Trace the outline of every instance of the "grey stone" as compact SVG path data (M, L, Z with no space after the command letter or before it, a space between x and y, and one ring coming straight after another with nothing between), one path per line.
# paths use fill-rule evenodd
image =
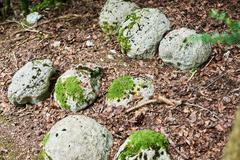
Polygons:
M29 24L33 24L37 23L37 22L41 17L42 19L42 14L41 16L38 12L34 12L29 14L28 14L26 18L26 20Z
M94 45L93 41L91 40L87 40L86 42L86 46L89 47L93 47Z
M12 79L12 81L8 89L8 97L9 101L13 104L25 104L29 103L34 104L39 102L45 99L49 94L50 79L53 75L55 73L55 69L52 67L52 63L50 60L46 59L44 60L35 60L26 64L20 69L15 74Z
M112 144L112 136L108 130L93 119L82 115L71 115L57 122L51 129L44 139L43 150L45 160L51 159L52 160L108 160L109 155Z
M100 26L103 31L104 32L108 34L113 34L117 33L117 31L120 25L125 19L130 12L138 8L138 7L135 3L129 2L122 0L107 0L100 14L99 21Z
M196 68L206 62L211 54L211 46L208 44L206 44L200 40L198 41L188 41L187 38L191 36L197 35L195 31L187 28L180 28L169 32L161 42L159 48L159 55L163 62L170 64L182 70L188 70Z
M159 43L161 40L165 32L166 33L170 28L170 23L166 16L159 10L158 9L148 8L144 8L142 9L138 9L134 11L129 15L127 17L125 21L126 22L123 22L118 34L118 41L120 44L122 52L126 53L128 57L133 58L142 59L151 58L156 54Z
M58 103L61 108L70 110L74 112L76 112L83 109L87 107L95 101L98 95L100 86L100 80L102 75L102 71L101 68L93 64L87 64L85 65L80 65L76 66L71 69L66 71L64 74L59 77L55 86L54 97L55 101Z

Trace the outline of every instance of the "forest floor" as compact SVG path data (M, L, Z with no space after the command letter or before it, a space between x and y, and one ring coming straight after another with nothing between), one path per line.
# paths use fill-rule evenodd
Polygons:
M60 109L53 100L52 96L43 102L35 105L27 105L23 107L15 107L9 103L6 96L8 87L15 72L27 62L37 58L41 59L48 58L52 60L60 74L69 69L71 65L87 62L92 62L103 66L105 74L102 80L101 95L96 103L84 110L74 114L83 114L95 119L112 133L114 140L114 145L111 152L111 159L129 134L136 130L148 128L164 133L171 141L168 150L173 160L183 159L206 160L216 160L221 159L234 117L234 113L240 101L240 49L236 46L224 46L218 45L213 47L211 59L194 73L177 70L170 66L164 64L157 56L150 60L134 60L121 53L115 39L111 39L101 32L98 22L99 14L104 3L104 0L79 0L55 10L41 12L44 16L35 27L26 30L19 24L20 18L15 21L5 21L0 24L0 106L1 110L0 119L0 160L15 160L34 159L41 149L41 142L45 133L49 131L53 124L64 117L73 113ZM222 23L216 22L207 16L211 7L226 11L233 19L240 19L240 3L231 3L227 1L215 1L197 0L193 1L143 0L135 0L142 7L150 7L159 8L171 21L172 29L183 27L194 29L200 32L205 31L209 32L222 31L226 28ZM112 79L125 74L154 77L155 92L172 99L184 101L181 106L170 106L163 104L151 104L134 112L126 113L123 109L106 107L104 94ZM86 40L92 40L94 44L93 48L86 46ZM54 44L60 40L60 47ZM110 51L116 49L116 54ZM111 53L114 59L108 57Z

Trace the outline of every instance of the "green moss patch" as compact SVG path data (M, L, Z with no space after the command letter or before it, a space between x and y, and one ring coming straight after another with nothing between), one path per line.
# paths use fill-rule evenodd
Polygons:
M67 103L68 97L74 98L72 99L79 104L79 105L85 102L84 95L84 90L81 86L79 80L74 75L63 80L58 80L55 87L55 91L56 99L59 101L61 108L68 109L70 109L70 107Z
M122 51L126 53L127 52L131 49L131 45L129 39L128 38L124 36L124 33L125 29L121 28L123 29L120 29L117 37L117 41L118 41L121 47L121 49L124 50Z
M100 26L103 32L109 35L112 35L116 33L117 31L117 27L118 29L117 25L118 26L117 24L113 24L111 25L107 22L102 22L104 23Z
M45 158L49 158L47 159L51 160L53 159L49 156L47 154L44 150L41 150L37 157L34 158L34 160L45 160Z
M141 130L132 134L128 139L129 140L125 148L120 154L117 159L118 160L124 160L128 157L132 157L136 155L142 151L143 150L150 149L157 150L164 149L166 148L168 144L168 140L165 137L165 136L157 132L150 130Z
M137 11L133 12L125 18L127 19L125 20L129 20L132 22L128 25L128 29L131 29L134 25L135 24L137 23L140 18L140 16L138 14L138 9Z
M44 137L42 143L43 146L45 146L49 138L50 134L48 132Z
M123 28L120 29L118 33L117 40L119 43L122 49L125 53L129 51L131 49L131 45L128 37L124 36L124 33L127 28L128 30L132 29L135 24L137 23L140 18L140 16L138 14L139 11L137 10L133 12L127 16L125 22L127 21L131 21L130 22L127 27Z
M47 154L44 150L44 148L49 138L50 134L48 132L44 137L41 143L42 143L43 147L43 148L37 156L37 157L34 158L34 160L45 160L46 156L49 160L51 160L51 157L47 155Z
M107 97L108 100L113 100L120 99L124 97L126 93L127 92L133 88L134 86L133 78L130 76L122 76L118 78L113 81L108 90Z

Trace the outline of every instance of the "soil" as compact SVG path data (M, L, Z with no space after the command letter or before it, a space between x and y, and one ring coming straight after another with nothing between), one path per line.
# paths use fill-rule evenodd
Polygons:
M22 17L18 15L17 20L11 17L6 21L0 23L0 95L0 107L2 111L0 115L0 159L13 160L34 159L40 151L43 137L57 121L71 114L82 114L93 118L106 127L113 134L114 144L111 153L111 160L118 148L133 131L147 128L164 133L171 142L168 149L172 159L215 160L221 159L226 142L231 128L235 110L240 101L240 49L236 46L229 46L217 45L212 48L213 53L208 62L194 72L183 72L163 63L157 56L149 60L134 60L121 53L119 47L114 37L109 37L102 33L98 24L98 17L104 2L103 0L78 0L54 10L46 10L41 12L44 16L39 22L37 26L27 29L21 25ZM15 72L27 62L37 58L41 59L48 58L52 60L55 66L59 71L59 75L75 64L90 62L102 65L105 73L102 81L101 94L96 103L81 112L73 113L60 109L54 101L52 95L42 103L17 107L10 104L6 96L8 87ZM212 7L226 11L233 19L240 19L240 3L233 1L216 0L212 1L200 0L184 1L152 0L135 0L142 7L152 7L161 9L171 21L173 29L183 27L187 27L202 32L223 31L226 27L223 23L217 22L208 17L208 13ZM107 88L112 80L117 77L126 74L148 77L153 77L156 93L175 100L183 100L183 104L179 106L171 106L164 104L150 104L134 112L126 113L124 109L107 107L105 103L105 95ZM86 40L92 40L94 44L93 48L86 46ZM57 41L61 41L60 46L53 45ZM110 53L115 59L109 58ZM111 50L116 50L116 53L111 53ZM53 77L53 83L57 77Z

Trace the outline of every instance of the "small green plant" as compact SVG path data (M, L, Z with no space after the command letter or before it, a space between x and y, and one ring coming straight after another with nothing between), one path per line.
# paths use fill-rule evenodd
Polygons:
M62 3L67 1L65 0L42 0L44 1L40 3L33 7L32 9L33 13L34 11L38 11L48 8L53 8L60 5Z
M188 41L192 41L201 40L206 43L209 43L213 45L219 43L229 45L236 44L240 44L240 21L237 21L230 18L226 12L222 12L215 9L212 9L209 15L213 18L224 23L228 28L228 30L222 33L204 33L189 37L188 36Z
M9 14L11 10L10 1L11 0L3 0L2 4L3 2L3 6L4 7L0 8L1 15L3 15L3 17L4 17Z
M120 154L117 159L118 160L124 160L128 157L132 157L136 155L143 150L150 149L157 150L157 151L161 149L166 149L167 145L168 145L168 141L165 136L157 132L150 130L139 130L141 131L137 131L131 135L130 136L128 139L127 146L126 144L125 148Z
M114 80L108 90L107 97L108 100L113 100L120 99L124 97L127 91L131 90L134 86L133 78L130 76L122 76Z
M23 14L28 14L30 12L29 5L29 0L21 0L20 2L21 10L25 13Z
M30 1L28 0L20 0L19 5L20 3L20 7L22 11L25 15L29 13L29 12L33 12L42 10L46 8L53 8L60 5L62 3L64 3L68 0L44 0L40 3L39 3L32 7L30 5ZM0 16L1 14L4 18L5 17L10 14L12 9L11 8L11 1L9 0L3 0L2 4L3 6L4 7L0 8ZM1 4L1 0L0 2Z

